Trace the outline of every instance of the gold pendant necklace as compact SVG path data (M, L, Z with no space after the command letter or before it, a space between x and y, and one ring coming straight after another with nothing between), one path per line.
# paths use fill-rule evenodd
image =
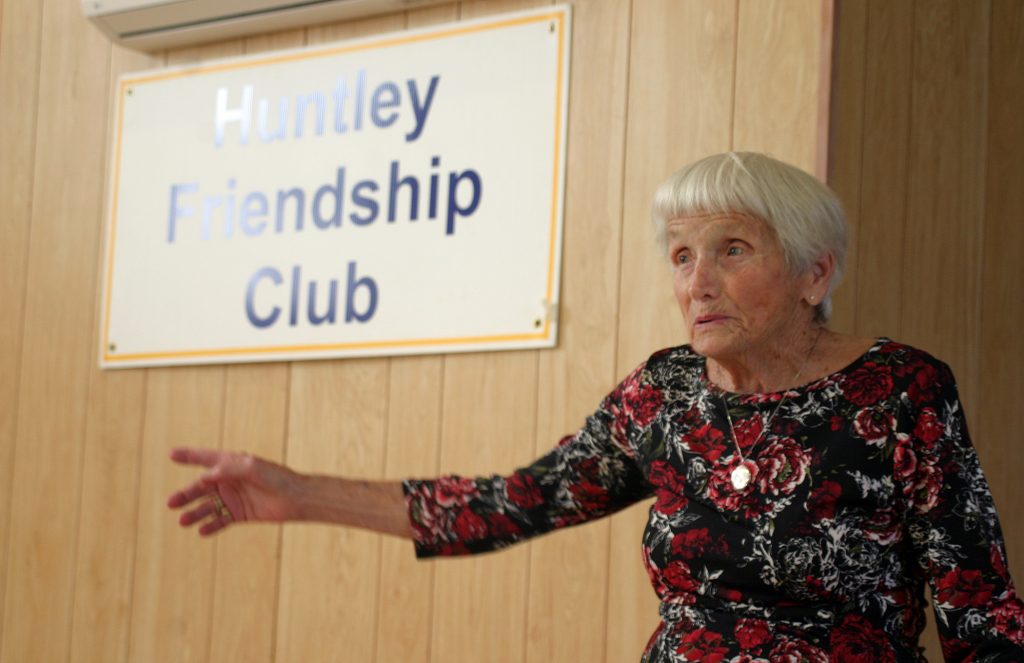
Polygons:
M745 458L740 448L729 410L729 405L723 392L720 396L724 406L731 437L740 463L730 473L730 481L734 489L738 492L744 490L750 483L754 477L757 467L753 461ZM775 417L788 397L788 388L783 393L775 408L767 420L762 419L762 428L754 442L750 446L748 453L752 453L754 449L766 435ZM799 385L798 381L815 350L824 328L820 327L812 345L802 364L792 379L792 384Z

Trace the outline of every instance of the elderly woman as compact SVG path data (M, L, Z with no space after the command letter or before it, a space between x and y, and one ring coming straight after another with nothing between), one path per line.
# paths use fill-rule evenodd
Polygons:
M238 521L316 520L363 527L412 538L419 557L490 551L539 534L604 516L651 496L655 497L642 543L644 560L661 603L662 621L643 654L643 661L922 661L918 640L924 624L924 585L929 582L946 660L1003 661L1024 659L1024 608L1010 580L996 512L972 446L950 368L923 352L885 338L859 338L829 330L830 296L841 274L846 248L846 225L836 197L810 175L761 154L732 153L708 157L675 174L656 191L653 215L660 244L671 263L674 289L690 344L656 352L612 391L580 430L533 464L504 477L368 482L302 475L248 455L177 449L174 460L209 467L197 483L170 497L170 507L193 506L180 519L208 535Z

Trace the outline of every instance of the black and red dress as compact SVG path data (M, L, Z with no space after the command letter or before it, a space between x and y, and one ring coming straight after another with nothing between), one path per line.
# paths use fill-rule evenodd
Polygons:
M539 460L509 476L405 481L404 488L418 556L469 554L493 550L549 531L602 517L653 495L642 555L660 602L661 621L641 660L651 663L683 661L922 661L918 638L924 626L924 583L931 584L934 611L947 661L1024 661L1024 608L1008 574L1002 536L993 502L970 440L952 372L943 362L905 345L881 338L863 355L842 370L801 387L777 393L737 394L724 392L707 381L704 358L686 346L656 352L609 394L581 430ZM751 471L751 481L738 490L729 479L740 459L737 442Z

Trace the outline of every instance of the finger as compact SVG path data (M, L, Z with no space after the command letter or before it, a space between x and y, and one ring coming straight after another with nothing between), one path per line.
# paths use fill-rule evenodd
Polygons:
M179 524L184 527L188 527L195 523L203 520L211 516L217 516L218 512L216 505L211 501L204 501L195 508L182 514L179 519Z
M175 462L188 465L200 465L209 468L214 467L224 455L222 451L211 449L185 448L174 448L170 453L170 458Z
M221 518L215 518L208 521L201 525L198 532L201 536L206 537L216 533L229 525L231 521L225 520Z
M173 508L180 508L192 502L197 499L204 497L212 493L214 489L210 484L200 479L184 489L175 492L170 495L167 502L168 507Z

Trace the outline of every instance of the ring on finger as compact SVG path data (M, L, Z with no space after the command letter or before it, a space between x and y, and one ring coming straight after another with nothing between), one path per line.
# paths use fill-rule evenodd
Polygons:
M219 494L220 493L215 492L211 494L211 498L214 508L216 517L226 522L232 522L233 517L230 511L226 506Z

